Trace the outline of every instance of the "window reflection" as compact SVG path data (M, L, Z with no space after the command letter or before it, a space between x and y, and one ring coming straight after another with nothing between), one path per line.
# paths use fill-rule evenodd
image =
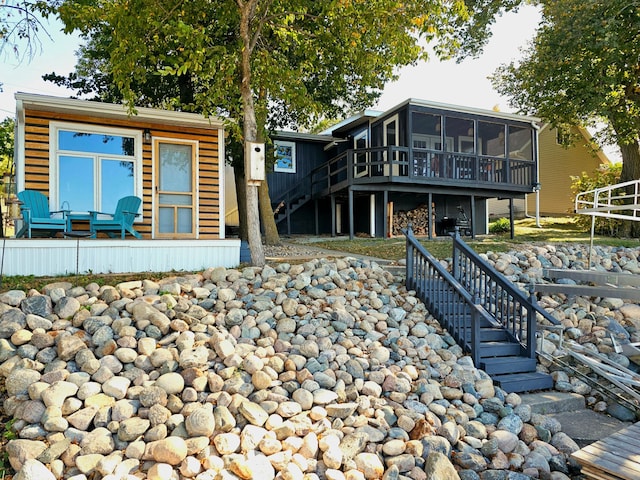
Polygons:
M126 196L134 195L133 175L134 163L131 161L125 161L106 159L101 160L101 209L105 212L114 212L119 199Z
M135 139L131 137L127 137L121 136L63 130L59 130L59 143L58 145L61 150L80 151L89 153L108 154L116 155L133 156L135 151Z
M60 206L75 212L99 211L113 213L120 198L135 194L135 138L125 136L82 132L62 129L57 132L58 150L64 152L57 155L58 167L58 197Z
M474 144L474 124L473 120L453 117L446 117L445 125L446 137L453 140L453 147L455 152L464 153L474 153L475 149Z
M88 157L59 156L59 194L60 202L67 208L73 211L85 211L94 210L94 163L92 158Z
M480 153L486 155L500 157L504 157L506 144L505 139L505 124L479 121L478 124L478 137L480 145Z
M509 157L512 158L527 160L533 160L532 130L528 128L512 126L510 124L509 129L508 148L509 146Z

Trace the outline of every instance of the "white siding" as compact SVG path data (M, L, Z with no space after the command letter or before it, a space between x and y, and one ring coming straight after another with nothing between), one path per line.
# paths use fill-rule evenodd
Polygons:
M87 273L165 272L174 271L198 271L217 266L234 267L239 266L240 250L240 240L233 239L223 240L130 240L102 239L7 239L0 242L1 269L0 274L8 276L19 275L50 276L64 274Z

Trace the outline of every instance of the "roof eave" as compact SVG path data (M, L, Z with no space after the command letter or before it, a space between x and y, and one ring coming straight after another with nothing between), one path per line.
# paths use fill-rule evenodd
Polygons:
M223 128L223 123L221 119L214 117L207 118L199 114L140 107L135 108L136 113L130 114L125 105L66 98L18 92L15 96L18 110L25 109L32 109L57 113L71 113L85 115L89 115L100 118L129 119L157 124L167 124L205 128Z

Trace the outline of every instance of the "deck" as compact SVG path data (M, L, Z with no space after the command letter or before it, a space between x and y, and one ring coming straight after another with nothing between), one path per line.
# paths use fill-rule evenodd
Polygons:
M394 189L402 189L404 183L410 190L420 186L434 189L467 188L478 192L485 190L488 196L494 196L497 192L516 194L532 193L536 180L535 162L526 160L458 153L447 153L430 150L393 146L359 149L349 149L313 172L311 180L311 193L323 195L337 192L349 188L387 189L392 184Z
M573 458L582 466L582 474L589 480L628 480L640 478L640 422L618 432L592 444L572 454Z

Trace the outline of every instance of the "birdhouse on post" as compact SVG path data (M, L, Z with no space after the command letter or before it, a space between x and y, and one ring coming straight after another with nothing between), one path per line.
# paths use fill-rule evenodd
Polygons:
M245 172L247 183L248 185L259 186L261 182L265 180L265 147L264 143L246 142L245 145Z

